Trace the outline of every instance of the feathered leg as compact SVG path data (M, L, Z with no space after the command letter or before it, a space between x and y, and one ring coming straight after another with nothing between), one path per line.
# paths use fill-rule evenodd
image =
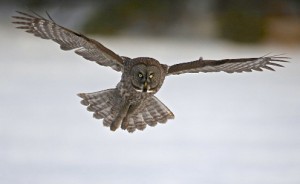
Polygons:
M120 107L121 107L118 113L118 114L110 126L110 130L113 131L114 131L118 128L119 128L124 119L128 113L129 107L130 109L130 104L125 101L125 102L122 103Z

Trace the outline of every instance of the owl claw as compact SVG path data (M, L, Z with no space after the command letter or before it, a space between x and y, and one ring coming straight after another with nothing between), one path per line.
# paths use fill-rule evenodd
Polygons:
M112 131L114 131L119 127L114 126L114 125L113 123L110 127L111 132Z
M112 122L112 124L110 126L110 130L113 131L114 131L119 128L121 124L122 118L118 117Z
M127 121L125 122L123 121L121 125L121 128L124 130L126 130L128 126L128 122Z

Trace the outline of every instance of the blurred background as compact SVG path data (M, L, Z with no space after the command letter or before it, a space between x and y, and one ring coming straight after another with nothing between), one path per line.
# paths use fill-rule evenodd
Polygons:
M225 39L231 41L242 43L257 43L269 41L288 44L300 42L300 1L296 0L267 0L263 1L257 0L187 0L183 1L177 0L148 0L144 1L134 0L112 0L108 1L102 0L96 1L92 0L80 1L63 0L59 1L43 0L11 0L7 1L3 0L3 4L1 12L4 13L11 12L11 7L19 7L23 10L34 10L41 14L47 11L58 21L89 34L113 35L120 34L133 35L170 36L211 39L212 38Z
M0 47L1 51L0 70L0 184L14 184L19 183L42 184L123 183L161 183L252 184L300 184L300 63L300 1L296 0L159 0L97 0L74 1L68 0L55 1L45 0L1 0L0 5ZM163 86L156 96L174 112L176 118L164 125L160 125L130 134L124 131L111 132L79 103L80 99L75 94L82 92L92 92L115 87L120 79L120 74L110 69L85 60L72 52L61 51L56 43L38 38L16 29L11 22L16 10L27 12L34 11L46 17L46 10L57 23L95 39L121 56L135 57L146 56L155 58L161 62L169 65L198 59L201 55L204 59L215 59L249 57L258 57L268 54L284 54L291 58L284 68L276 68L276 72L267 71L237 74L214 73L204 74L194 74L168 77Z

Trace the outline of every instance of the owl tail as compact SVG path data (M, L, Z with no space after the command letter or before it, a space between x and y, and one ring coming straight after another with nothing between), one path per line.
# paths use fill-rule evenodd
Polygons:
M124 119L122 125L122 129L127 129L128 132L133 132L137 129L140 130L144 130L146 127L146 125L152 126L152 127L157 125L159 123L163 124L165 123L170 119L174 119L174 114L169 110L167 106L162 103L159 99L154 96L153 96L149 98L148 98L139 109L137 112Z
M146 125L153 126L157 125L157 123L166 123L168 119L173 119L174 117L173 113L159 100L154 96L152 96L143 103L136 112L125 117L122 121L121 129L125 129L129 132L133 132L137 129L142 130L146 128ZM90 93L81 93L77 95L82 98L81 104L86 105L88 111L94 112L93 116L97 119L104 119L103 122L104 126L110 127L115 120L118 116L118 111L120 104L117 99L119 95L116 89L109 89L101 91Z
M113 120L115 119L116 115L117 114L113 113L113 108L117 105L116 98L117 93L116 89L109 89L105 90L91 93L81 93L77 95L82 98L81 104L87 106L87 110L91 112L94 112L93 117L97 119L104 119L103 123L105 127L106 126L110 126Z

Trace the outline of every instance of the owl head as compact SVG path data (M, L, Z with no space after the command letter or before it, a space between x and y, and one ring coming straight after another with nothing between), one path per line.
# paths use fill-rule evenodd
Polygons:
M130 78L131 85L135 90L139 92L150 93L156 93L160 88L164 80L165 76L165 70L163 66L156 60L152 58L138 57L140 58L135 58L130 60L130 66L128 71Z

